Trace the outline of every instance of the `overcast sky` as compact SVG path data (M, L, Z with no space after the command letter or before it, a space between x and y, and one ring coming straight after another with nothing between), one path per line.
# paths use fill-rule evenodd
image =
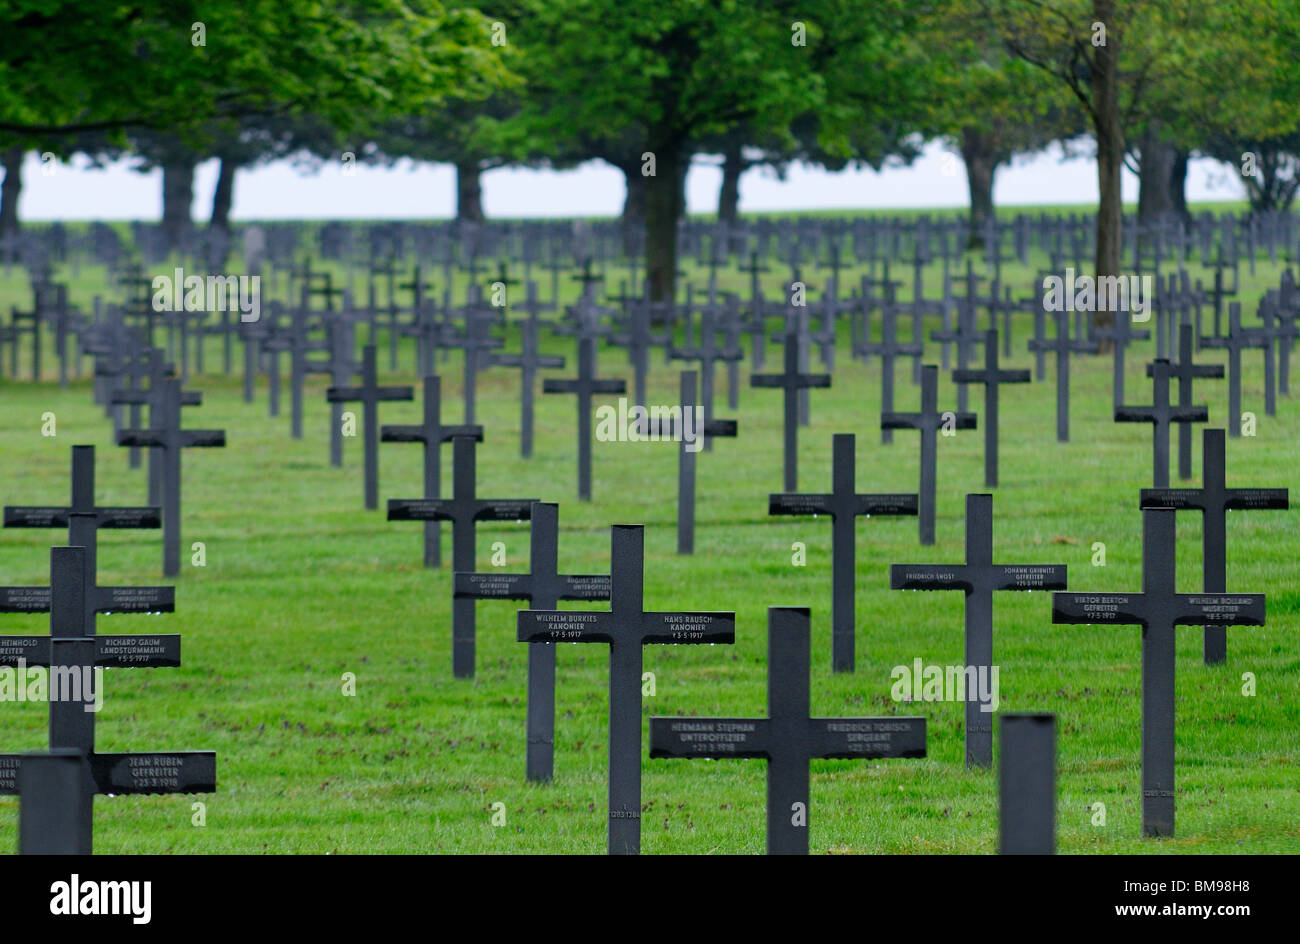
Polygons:
M353 175L344 177L341 166L330 165L313 174L282 162L238 173L232 215L234 219L313 218L448 218L454 213L454 174L451 166L401 164L388 170L357 166ZM959 161L935 143L910 168L833 172L794 167L782 182L768 169L752 169L741 178L741 212L876 208L963 207L967 204L966 177ZM39 154L28 155L19 210L23 220L158 219L161 207L161 172L136 173L124 161L105 170L86 169L84 160L43 166ZM616 215L620 211L624 190L622 173L598 161L568 172L498 169L483 176L483 204L487 216L535 217ZM1062 162L1055 150L999 171L994 198L999 205L1095 204L1097 197L1095 161L1087 157ZM1244 192L1229 167L1209 160L1193 160L1186 185L1189 201L1239 199ZM689 211L714 212L722 173L717 167L697 162L686 179ZM199 166L193 214L199 221L208 217L218 165L214 160ZM1124 172L1124 200L1136 201L1137 180Z

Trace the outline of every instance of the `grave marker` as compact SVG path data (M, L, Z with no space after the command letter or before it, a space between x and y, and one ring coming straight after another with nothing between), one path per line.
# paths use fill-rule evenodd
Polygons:
M1148 375L1152 377L1153 387L1153 403L1151 407L1123 405L1114 408L1114 418L1116 422L1150 422L1153 426L1153 486L1157 488L1167 488L1169 484L1169 433L1171 423L1208 422L1208 409L1203 406L1172 406L1169 397L1171 369L1169 360L1158 359L1148 366Z
M680 377L680 403L677 409L677 419L656 417L648 419L642 424L641 434L677 440L679 444L678 509L677 526L677 550L679 554L692 554L694 550L696 460L698 449L692 449L685 436L686 417L690 415L697 439L706 442L713 437L735 437L739 433L736 420L705 419L701 424L695 421L696 371L682 371Z
M829 388L832 384L830 374L810 374L800 372L798 361L799 355L799 340L795 331L787 331L784 337L784 372L780 374L752 374L750 380L751 387L762 388L782 388L784 395L784 445L783 478L785 491L790 492L797 490L797 440L799 420L799 391L810 388Z
M856 465L855 436L851 434L837 434L833 436L832 492L828 494L772 494L769 498L769 515L829 515L832 523L832 665L835 672L853 672L855 663L856 517L918 515L918 496L914 494L859 494L855 492Z
M600 379L596 377L596 342L594 337L580 337L578 341L578 377L570 379L544 379L543 384L543 393L571 393L577 396L578 480L578 495L580 500L591 500L592 430L592 396L598 394L622 394L626 392L626 382L621 379Z
M453 468L453 497L449 499L390 499L388 503L388 521L421 520L447 520L453 522L453 570L463 572L475 571L475 528L478 521L522 521L528 519L535 499L483 499L476 496L476 439L471 436L453 436L454 463ZM453 599L453 671L456 678L472 678L475 670L475 611L473 598Z
M129 429L118 432L117 443L121 446L147 446L159 449L162 454L162 498L164 557L164 576L174 576L180 573L180 533L181 459L183 449L195 447L225 447L225 430L185 430L181 428L182 397L179 379L169 378L162 382L161 415L150 429Z
M1004 855L1049 855L1055 852L1056 756L1055 716L1050 714L1006 714L999 716L1000 764L1000 837L999 852Z
M517 618L518 639L522 642L606 643L610 650L610 723L608 843L609 854L636 854L640 851L642 646L653 644L729 644L735 641L735 615L731 612L646 612L643 607L643 527L638 525L614 525L611 530L611 607L608 612L520 611Z
M1225 483L1225 444L1224 429L1203 429L1202 488L1143 489L1140 494L1140 507L1200 511L1202 515L1202 532L1203 590L1210 593L1226 593L1226 513L1231 510L1283 510L1289 508L1289 493L1287 489L1244 488L1228 489ZM1220 625L1206 625L1204 629L1204 662L1208 665L1226 662L1226 629Z
M440 498L441 480L440 446L458 436L469 436L480 442L484 439L482 426L443 426L440 419L440 378L435 375L424 376L423 395L423 422L416 425L383 425L380 430L381 442L403 443L418 442L423 446L424 499ZM440 544L441 526L439 520L425 520L424 525L424 567L436 568L441 566Z
M1000 565L993 563L993 496L985 494L968 494L966 500L966 560L964 564L895 564L891 566L891 590L962 590L965 594L965 661L966 673L965 712L966 766L992 766L992 713L996 705L986 707L971 697L970 671L976 672L976 680L993 677L993 592L1005 591L1057 590L1066 587L1067 569L1065 565L1024 564Z
M88 852L92 847L93 794L214 793L216 756L214 752L99 753L94 748L95 711L86 711L86 691L69 682L69 689L80 689L72 698L58 698L50 691L49 749L72 749L87 760L81 775L89 771L89 782L83 780L80 789L59 791L77 806L63 809L64 823L54 838ZM51 548L50 635L43 637L0 636L0 643L27 650L23 657L29 664L50 668L50 678L90 678L92 667L155 667L179 664L179 641L174 648L156 643L157 637L96 636L85 619L86 554L80 546ZM19 794L20 780L30 796L35 784L23 771L30 755L0 754L0 795ZM39 782L47 772L45 764L38 759L36 777ZM44 640L38 648L21 643L34 639ZM37 804L37 819L51 814ZM4 664L16 664L16 658L4 656Z
M881 412L881 429L911 428L920 432L919 532L921 544L932 545L935 539L935 513L937 474L937 437L940 426L947 424L954 429L975 429L977 425L976 415L969 413L940 413L937 408L938 367L934 365L924 365L921 377L921 408L919 413Z
M985 488L995 488L998 484L998 445L999 385L1005 383L1031 383L1031 372L1027 370L1000 370L997 347L997 331L989 330L984 334L985 364L983 370L965 369L960 368L953 371L952 378L955 383L962 385L973 383L984 385L985 391L984 415L985 419Z
M768 717L760 718L651 717L650 725L650 757L655 758L762 758L767 760L767 849L769 854L807 854L809 848L810 760L825 758L921 758L926 756L926 719L922 717L840 718L814 718L810 716L810 613L808 607L770 607L768 611Z
M529 609L555 610L559 600L597 601L610 599L610 579L608 575L571 575L558 573L558 504L536 502L531 505L530 568L527 574L475 573L455 572L454 577L454 595L456 599L520 599L529 601ZM549 642L533 642L528 647L526 779L534 783L552 780L554 760L555 646Z
M334 404L359 401L363 404L364 491L366 509L378 509L378 447L380 431L378 420L378 402L405 401L413 399L413 388L408 386L396 386L382 387L377 384L376 357L376 347L372 344L363 348L362 383L360 387L329 387L326 392L326 400Z
M1141 714L1142 790L1142 829L1144 836L1174 836L1175 793L1175 627L1180 625L1263 626L1265 621L1265 597L1261 594L1181 594L1175 592L1175 513L1174 509L1143 509L1143 590L1139 593L1054 593L1052 623L1063 624L1142 625L1142 710Z

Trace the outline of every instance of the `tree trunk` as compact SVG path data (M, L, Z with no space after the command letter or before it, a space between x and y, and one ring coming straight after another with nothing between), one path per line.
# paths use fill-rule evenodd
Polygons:
M236 162L229 158L219 157L219 172L214 191L210 224L213 229L228 230L229 218L233 200L234 181L239 168Z
M4 150L2 155L4 174L3 182L0 186L0 241L11 236L16 237L19 231L18 202L22 186L22 164L25 153L21 147L12 147ZM16 247L11 247L6 242L4 251L16 257Z
M739 180L745 169L740 143L736 142L727 144L722 167L723 175L718 204L718 219L720 223L733 224L738 220L739 188Z
M647 182L641 171L641 163L633 159L630 163L617 165L625 176L625 200L623 206L621 220L622 241L624 256L631 257L641 250L641 239L644 235Z
M1148 224L1164 218L1177 211L1173 200L1174 184L1174 166L1178 156L1177 149L1171 144L1161 139L1159 123L1151 120L1143 133L1140 143L1140 156L1138 215L1139 224Z
M1095 277L1119 276L1121 268L1123 238L1121 176L1124 152L1124 136L1120 117L1118 51L1119 36L1114 15L1114 0L1094 0L1094 19L1107 25L1106 43L1095 50L1091 79L1092 102L1094 131L1096 137L1099 184L1099 202L1096 233L1095 262ZM1094 323L1105 328L1112 323L1111 312L1094 312Z
M457 189L456 221L464 223L477 223L484 220L481 198L481 173L477 159L456 163Z
M171 157L163 163L163 193L162 226L168 248L173 250L180 247L191 226L191 212L193 200L193 183L196 160L191 157Z
M1177 147L1170 175L1170 203L1174 211L1185 221L1191 220L1186 198L1186 181L1188 172L1189 156L1189 150Z
M985 228L994 211L993 200L993 186L998 160L986 137L974 129L964 129L960 151L967 171L969 198L969 231L967 248L982 248Z
M646 272L652 301L670 301L674 298L677 263L677 238L678 224L684 208L684 178L690 160L681 144L674 143L650 148L656 159L656 175L646 178Z

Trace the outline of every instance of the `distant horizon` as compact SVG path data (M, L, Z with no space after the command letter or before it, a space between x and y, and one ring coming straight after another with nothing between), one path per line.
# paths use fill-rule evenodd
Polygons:
M415 164L404 160L391 167L356 166L354 175L345 177L340 166L328 164L308 174L288 160L239 171L230 222L406 220L429 222L454 219L455 179L451 165ZM912 165L832 172L793 164L781 182L769 168L752 168L740 180L740 213L744 215L842 212L905 213L966 210L969 200L964 167L940 143L932 142ZM18 214L24 222L154 222L161 217L161 171L135 172L127 158L97 170L83 156L72 167L57 163L48 175L36 151L26 159ZM625 188L621 172L596 160L567 171L502 167L482 174L482 206L487 220L614 219L620 216ZM1095 208L1098 199L1095 158L1063 157L1059 146L999 168L994 191L995 208L1034 207ZM1199 157L1189 163L1186 192L1189 205L1243 202L1246 192L1228 165ZM694 163L686 179L687 211L690 216L714 216L722 172L714 163ZM203 223L209 218L218 162L209 159L196 169L191 219ZM1125 169L1121 185L1126 206L1137 203L1137 178Z

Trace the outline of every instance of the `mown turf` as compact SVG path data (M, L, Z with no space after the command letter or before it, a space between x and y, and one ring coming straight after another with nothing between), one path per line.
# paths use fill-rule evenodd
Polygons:
M330 468L323 377L308 383L305 438L289 439L287 414L268 419L263 379L254 405L242 402L239 379L211 374L193 379L206 403L185 413L188 426L227 429L227 450L192 450L185 456L183 545L204 541L208 566L183 568L174 615L101 617L100 632L170 631L184 634L183 669L111 671L96 738L100 750L215 749L220 787L214 796L96 798L96 850L103 852L603 852L605 844L607 656L600 646L560 646L554 783L524 784L525 647L514 641L514 603L478 604L478 676L471 682L451 678L449 569L422 569L420 527L362 510L360 441L348 441L344 469ZM965 493L982 491L982 431L940 440L938 545L920 548L915 519L872 519L858 523L857 673L832 676L829 656L830 522L767 517L767 493L781 489L779 394L748 388L744 369L737 411L727 410L721 375L717 415L738 417L741 437L700 456L696 555L675 555L676 448L668 444L596 443L593 502L576 501L573 397L538 396L535 458L518 459L518 372L494 369L480 376L479 495L560 501L560 569L593 573L608 567L610 523L645 524L647 608L736 610L735 646L646 648L645 668L657 681L643 715L761 715L765 712L766 607L781 604L813 608L813 711L823 715L923 714L930 722L927 759L813 763L810 844L818 852L995 852L997 776L964 769L960 703L897 703L889 697L893 666L958 664L963 656L961 594L890 592L888 564L961 560ZM1140 629L1052 625L1048 594L999 594L994 609L1002 710L1056 712L1059 747L1058 845L1063 852L1276 852L1300 850L1300 597L1295 574L1300 535L1293 512L1254 512L1229 516L1228 588L1268 593L1268 626L1230 629L1228 665L1204 667L1199 628L1178 632L1177 839L1140 839ZM1141 589L1139 488L1150 484L1150 427L1110 421L1110 358L1083 358L1072 369L1071 443L1056 444L1053 365L1045 383L1003 388L1001 479L994 502L997 560L1068 564L1071 590ZM0 449L6 505L66 502L69 445L96 444L99 502L143 504L144 471L131 469L85 379L60 390L48 358L45 383L0 381ZM761 761L643 760L643 852L761 852L764 847L764 766ZM812 393L812 425L800 431L800 490L828 490L831 434L857 433L860 491L914 491L918 479L916 434L898 431L893 446L879 445L879 366L850 361L845 330L831 389ZM1228 484L1298 487L1300 410L1280 397L1277 418L1263 416L1261 358L1248 356L1242 407L1258 414L1258 436L1228 440ZM161 583L160 534L109 530L101 534L100 584ZM57 531L8 530L0 534L0 583L47 581L49 545L67 539ZM42 748L47 714L40 704L0 704L0 751ZM381 497L418 495L419 449L388 444L381 448ZM489 569L492 543L505 542L508 571L527 567L527 525L482 524L477 567ZM1178 587L1200 589L1200 519L1179 515ZM1149 403L1145 344L1128 358L1129 400ZM654 355L651 402L674 402L678 371ZM459 418L460 361L442 361L445 418ZM1280 270L1262 261L1254 281L1242 269L1247 313ZM1226 383L1197 384L1216 424L1225 422ZM16 801L0 800L0 850L15 848ZM46 632L46 618L4 615L0 632ZM389 374L382 336L380 368L394 382L414 382L412 350L404 344L400 372ZM88 268L74 282L74 298L86 306L102 273ZM622 351L602 352L601 376L630 376ZM415 422L419 403L383 406L382 422ZM900 369L895 408L915 409L919 393ZM0 285L0 302L29 303L18 273ZM1013 365L1029 366L1026 322L1017 321ZM545 340L547 352L566 354L573 370L572 341ZM792 542L807 543L807 567L792 567ZM207 826L191 825L194 800L207 803ZM57 437L40 435L44 412L57 414ZM940 406L952 409L956 393L944 375ZM356 697L342 695L343 673L356 673ZM1105 543L1106 566L1092 566L1094 542ZM1242 695L1244 672L1257 678L1257 695ZM505 804L506 825L491 825L495 803ZM1019 292L1032 272L1011 268ZM936 266L926 280L932 298L940 285ZM212 343L208 371L221 363Z

